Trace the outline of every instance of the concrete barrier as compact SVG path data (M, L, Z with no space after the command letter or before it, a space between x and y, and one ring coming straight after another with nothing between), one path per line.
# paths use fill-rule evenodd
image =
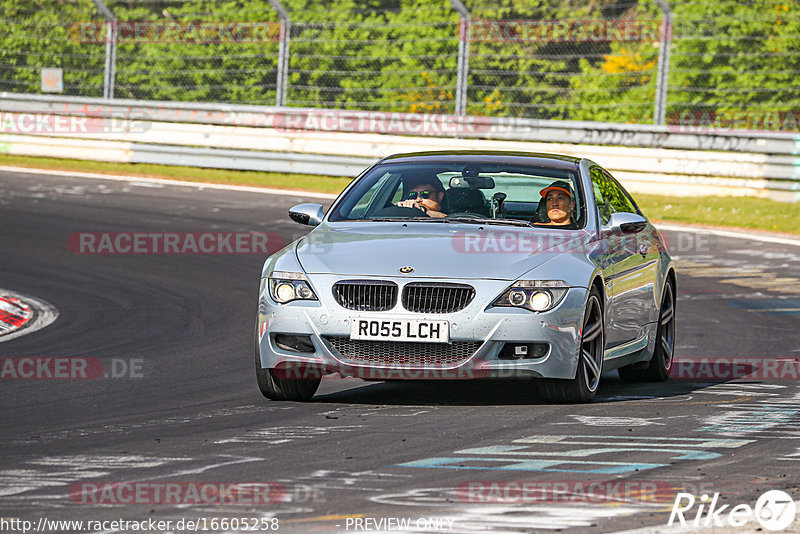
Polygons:
M233 105L121 101L2 93L0 97L0 110L5 116L0 136L0 152L22 155L60 157L95 160L345 176L354 176L380 157L395 153L445 149L547 152L589 157L607 168L632 191L689 196L706 195L750 195L785 201L800 201L800 136L766 132L726 132L703 135L672 131L667 127L563 121L503 120L496 118L299 109ZM78 121L53 128L43 116L71 117ZM594 144L564 142L590 138Z

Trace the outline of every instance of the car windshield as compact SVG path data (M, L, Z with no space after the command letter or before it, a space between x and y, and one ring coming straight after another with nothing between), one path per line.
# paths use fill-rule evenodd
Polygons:
M337 204L329 217L329 221L384 221L407 220L444 223L451 222L485 224L505 224L521 226L555 226L567 229L583 228L585 217L585 206L583 192L578 180L577 168L568 169L560 161L558 167L529 166L517 164L457 161L450 163L387 163L376 166L357 181ZM563 203L561 217L548 210L542 191L554 197L560 196Z

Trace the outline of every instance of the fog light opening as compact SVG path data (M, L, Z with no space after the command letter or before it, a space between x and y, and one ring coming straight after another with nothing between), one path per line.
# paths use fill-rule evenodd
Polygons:
M279 348L288 351L310 354L315 352L315 349L309 335L274 334L274 339L275 345Z
M527 360L538 359L546 356L549 350L549 343L522 343L506 342L504 346L499 354L498 358L502 360Z

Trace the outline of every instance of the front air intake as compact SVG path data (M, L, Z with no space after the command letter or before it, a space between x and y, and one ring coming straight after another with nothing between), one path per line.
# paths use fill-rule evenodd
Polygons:
M464 309L470 304L475 296L475 291L473 287L465 284L425 282L415 282L404 285L402 302L405 309L412 312L421 313L453 313Z
M349 280L335 283L333 287L333 294L336 302L346 309L361 311L385 311L393 308L397 300L398 285L390 281L372 280Z

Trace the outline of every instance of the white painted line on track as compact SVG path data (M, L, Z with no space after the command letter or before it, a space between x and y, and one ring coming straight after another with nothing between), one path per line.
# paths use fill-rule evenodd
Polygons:
M315 192L257 187L186 181L142 177L138 176L111 175L107 174L72 171L51 170L9 166L0 166L0 171L72 177L131 182L135 185L150 186L157 184L191 187L202 189L210 189L227 190L289 196L310 197L328 199L335 199L338 195Z
M800 236L796 239L768 235L764 235L758 232L750 232L726 230L715 227L716 228L699 227L686 225L667 223L653 223L659 230L672 231L690 232L706 234L710 234L718 236L781 244L800 247Z
M34 311L34 318L21 328L0 336L0 342L6 341L32 333L46 327L54 322L58 317L59 313L56 307L49 303L40 299L0 288L0 295L10 296L18 299L31 307Z

